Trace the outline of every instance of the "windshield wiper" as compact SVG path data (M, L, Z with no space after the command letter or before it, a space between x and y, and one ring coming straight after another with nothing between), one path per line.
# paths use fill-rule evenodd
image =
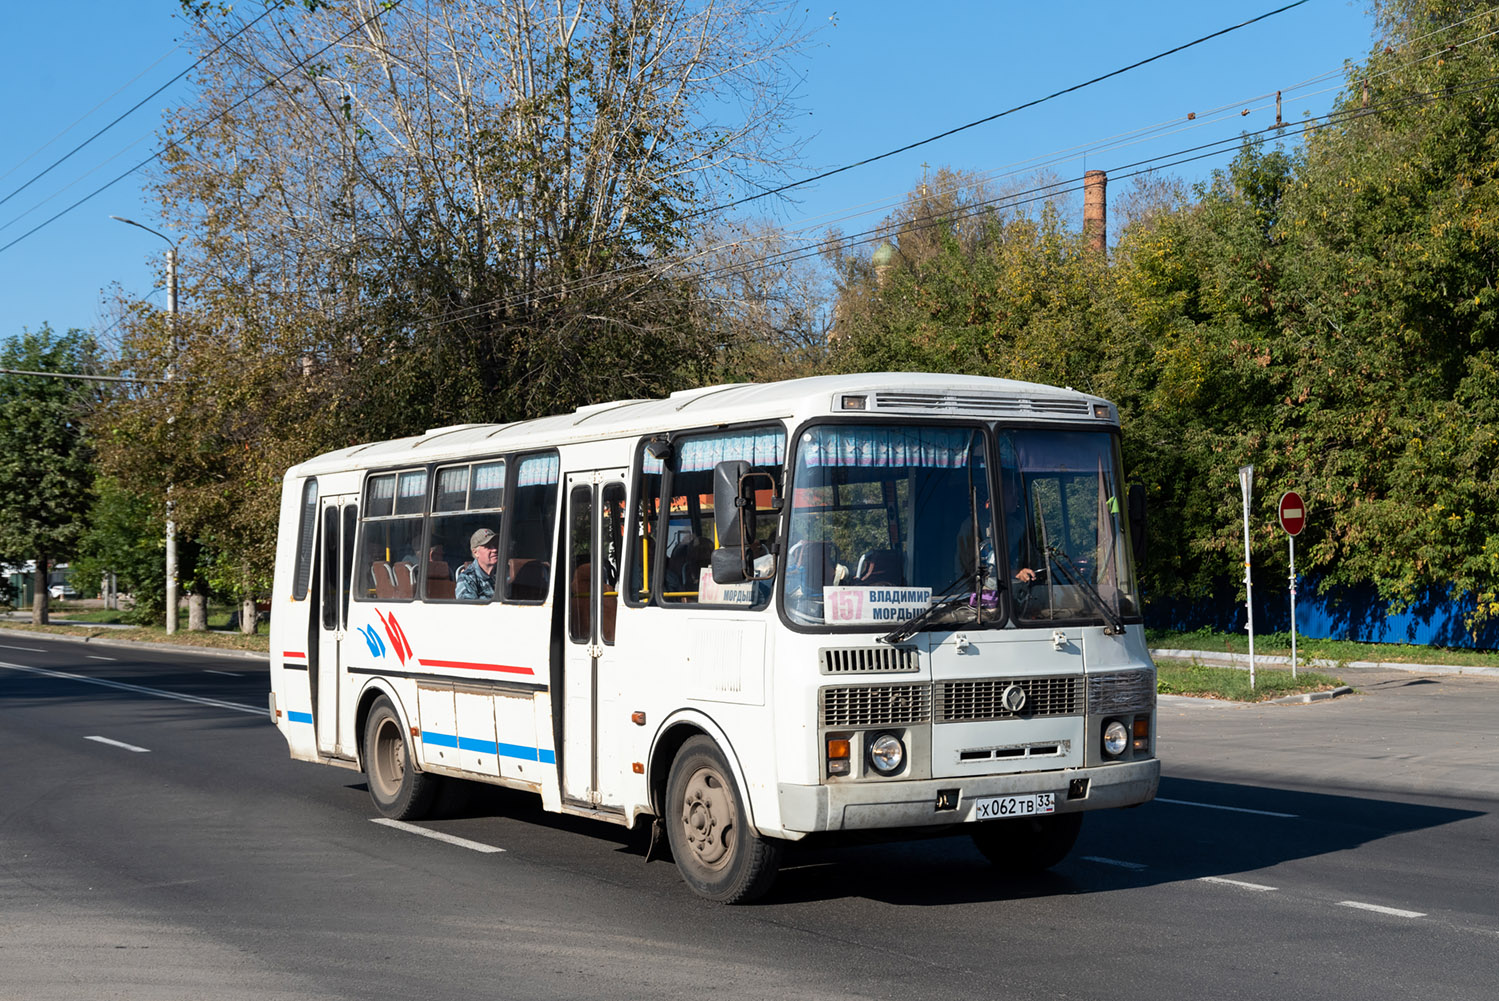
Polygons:
M904 641L931 624L938 614L968 604L970 597L968 593L964 592L956 595L947 596L935 602L926 609L904 622L889 633L879 637L881 641L893 645Z
M1122 635L1124 631L1122 623L1110 608L1092 583L1085 578L1070 556L1056 546L1047 546L1046 551L1048 556L1070 583L1076 586L1089 598L1106 622L1104 633L1108 635Z

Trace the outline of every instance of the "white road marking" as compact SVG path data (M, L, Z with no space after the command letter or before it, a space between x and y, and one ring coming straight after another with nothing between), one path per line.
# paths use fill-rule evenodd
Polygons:
M1220 877L1199 877L1200 881L1232 886L1259 892L1268 892L1277 890L1277 887Z
M1409 918L1418 918L1426 916L1426 912L1418 912L1356 901L1347 900L1339 902L1339 906L1341 906L1370 911L1393 916Z
M483 853L505 853L505 849L422 828L415 825L386 818L371 818L372 822L412 833L457 846Z
M93 735L84 737L84 739L140 753L149 753L149 749L110 739L102 736Z
M90 659L102 661L115 662L116 658L94 655L86 655L88 660Z
M1287 813L1213 804L1201 803L1156 797L1156 802L1235 812L1289 819L1298 819L1298 815Z
M1149 868L1144 864L1095 856L1083 856L1083 860L1089 861L1097 863L1132 870L1143 870Z
M242 675L238 673L222 671L210 669L205 669L205 673L209 673L219 675L233 677L242 677Z
M211 707L241 712L254 715L265 715L267 711L263 706L251 706L108 680L4 662L0 662L0 668L90 684L157 697L171 699Z
M0 644L0 648L32 652L48 652L47 650L40 648L34 648L19 646Z

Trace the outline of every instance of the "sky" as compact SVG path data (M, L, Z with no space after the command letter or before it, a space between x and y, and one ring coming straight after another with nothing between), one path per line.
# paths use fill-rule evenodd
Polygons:
M797 5L814 33L795 69L791 134L805 142L790 179L809 177L983 119L1276 9L1291 0L1115 0L993 0L807 0ZM1108 169L1115 198L1130 164L1274 124L1274 92L1282 90L1285 121L1326 112L1341 86L1343 63L1365 58L1375 30L1364 0L1309 0L1303 5L1088 87L930 143L739 209L812 234L835 225L848 234L872 228L927 174L943 166L1025 179L1040 166L1062 177L1080 176L1085 169ZM182 31L178 0L59 0L52 4L7 3L0 75L0 207L1 247L154 154L163 113L189 98L185 81L146 98L192 64L194 54L178 44ZM165 305L164 239L108 218L117 214L163 230L156 202L144 190L143 172L130 175L0 252L0 338L42 326L91 329L109 345L115 294ZM1190 181L1202 179L1232 158L1227 151L1165 170ZM146 103L46 175L17 191L37 174L142 99Z

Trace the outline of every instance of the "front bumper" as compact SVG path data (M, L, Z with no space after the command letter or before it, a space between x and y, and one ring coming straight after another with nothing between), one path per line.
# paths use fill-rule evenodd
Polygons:
M1134 806L1154 799L1160 778L1160 759L1147 760L1059 770L964 778L854 782L825 785L780 784L778 788L782 830L791 833L931 826L971 821L974 801L985 797L1050 792L1056 794L1056 810L1060 813ZM938 793L958 790L956 808L937 810ZM1087 779L1086 795L1068 800L1069 787L1079 779Z

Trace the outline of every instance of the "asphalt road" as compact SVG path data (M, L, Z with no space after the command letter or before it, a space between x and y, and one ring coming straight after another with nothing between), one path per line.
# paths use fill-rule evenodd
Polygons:
M1493 998L1499 978L1499 721L1499 679L1348 672L1361 694L1312 705L1252 707L1163 698L1159 725L1165 772L1159 801L1135 810L1091 815L1074 854L1050 875L1008 882L961 838L795 850L765 903L729 909L693 898L668 861L643 862L644 839L623 829L542 813L535 797L482 788L449 798L446 816L417 826L502 851L484 852L377 823L358 773L293 762L266 716L263 662L57 642L0 630L0 999L477 998L1099 998Z

